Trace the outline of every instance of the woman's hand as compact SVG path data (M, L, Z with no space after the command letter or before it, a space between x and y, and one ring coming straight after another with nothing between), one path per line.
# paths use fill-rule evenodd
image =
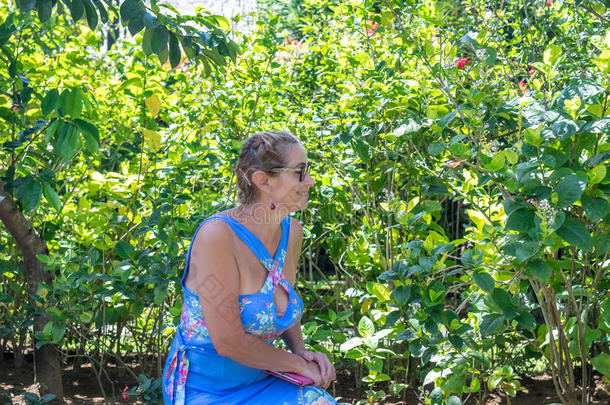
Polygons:
M304 349L294 352L308 362L316 363L320 371L321 379L321 384L317 384L325 389L329 386L332 381L336 380L336 372L334 367L328 358L324 353L318 352L311 352Z
M305 367L299 374L305 377L307 377L314 381L314 385L319 387L325 388L320 369L316 362L305 361Z

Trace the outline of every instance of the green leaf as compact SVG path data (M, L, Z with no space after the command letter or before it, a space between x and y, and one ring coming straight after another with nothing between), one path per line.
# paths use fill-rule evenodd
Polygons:
M522 208L515 210L508 216L505 227L506 230L512 230L520 232L526 232L530 230L534 227L534 223L535 211L531 209L527 208Z
M94 30L98 23L98 16L97 11L91 1L92 0L82 0L86 13L86 17L88 25L91 30Z
M532 259L528 264L526 268L526 272L525 273L534 277L543 282L548 283L550 282L552 273L552 269L545 260L539 259Z
M595 369L601 373L608 378L610 378L610 354L603 353L591 359L591 363Z
M454 143L449 148L451 152L455 155L460 158L468 158L470 155L470 149L467 144L459 143Z
M515 252L515 256L519 261L523 262L529 259L535 254L538 247L538 242L534 242L530 242L520 243Z
M178 39L176 35L170 32L169 39L169 58L172 68L176 68L180 62L181 58L181 52L179 43Z
M553 66L555 65L562 55L562 50L559 46L551 44L547 48L544 52L543 57L544 63L548 65Z
M400 286L398 287L392 291L391 296L390 296L398 306L403 306L407 304L410 298L411 294L411 287L409 286Z
M70 12L73 20L75 22L79 21L82 17L84 13L84 9L83 0L72 0L70 4L69 5Z
M587 176L571 174L563 178L558 182L554 191L558 194L558 200L557 204L558 208L565 208L570 206L574 203L579 200L585 189L587 184Z
M443 402L443 396L442 391L440 387L436 387L430 394L431 405L441 405Z
M45 197L51 206L55 209L59 211L61 207L62 206L61 201L58 195L50 184L46 183L43 184L43 189Z
M82 112L83 104L83 93L79 87L73 87L69 93L69 95L66 100L65 108L66 112L70 117L75 118L79 118Z
M151 48L153 52L158 55L167 50L167 46L169 34L167 29L163 24L153 30L151 41Z
M482 336L491 336L498 331L503 324L505 319L503 315L492 313L483 316L480 326L480 332Z
M96 126L86 121L79 119L75 120L77 126L83 135L85 142L85 146L87 150L91 153L96 153L99 148L99 132Z
M79 137L75 127L69 122L62 121L58 127L58 136L56 146L59 152L61 157L65 160L70 160L81 146L80 137Z
M39 182L36 181L32 176L28 175L16 188L16 194L17 198L21 203L23 207L24 211L29 211L37 206L41 196L42 192L42 188Z
M606 166L604 165L599 165L594 167L589 171L588 172L589 184L592 185L597 184L601 182L605 179L607 171Z
M453 395L449 397L446 402L446 405L462 405L462 403L461 399L454 395Z
M488 166L488 170L495 172L500 170L504 167L505 163L505 155L504 151L500 151L502 152L498 152L492 157L491 161Z
M126 0L121 4L120 9L120 15L123 23L128 22L134 19L139 18L144 14L144 10L139 0Z
M553 133L557 138L561 140L565 140L569 139L575 135L578 130L578 125L574 121L570 120L561 120L554 122L551 128Z
M36 6L37 0L17 0L17 5L21 11L25 14L29 13Z
M100 17L100 18L103 23L107 23L109 18L108 13L103 3L99 0L93 0L94 5L97 7Z
M457 111L453 111L438 119L438 124L441 128L445 128L446 126L450 124L457 115Z
M57 102L59 98L59 93L57 89L50 89L44 97L41 104L42 115L46 116L55 109Z
M592 221L597 221L602 218L605 217L610 209L610 204L605 199L601 198L593 198L587 195L583 195L581 199L581 203L587 217Z
M127 25L129 30L130 34L134 36L143 29L145 28L145 25L143 16L139 16L130 20Z
M515 307L515 305L513 301L513 297L506 291L500 288L494 288L493 293L492 291L491 297L498 306L503 309L511 309Z
M66 116L66 106L71 93L70 89L64 89L61 93L59 97L59 98L55 104L56 114L62 117Z
M428 153L429 153L433 156L437 156L441 154L444 150L446 146L442 143L432 143L427 146Z
M566 218L563 224L556 232L556 234L569 244L577 246L580 249L584 251L590 251L593 246L590 232L582 222L572 218Z
M384 10L381 15L381 23L386 29L390 29L391 28L393 23L394 23L395 17L392 11L390 10Z
M360 320L358 324L358 331L361 336L366 338L371 337L373 336L375 332L375 328L373 323L368 317L364 316L360 319Z
M39 19L41 23L45 22L51 17L53 4L52 0L36 0L36 5Z
M536 328L536 321L534 317L530 312L526 311L521 311L515 319L522 328L526 330L532 330Z
M122 258L124 259L130 257L133 251L133 247L128 243L124 241L119 241L115 246L115 250L118 255Z
M492 293L494 289L495 285L495 281L492 276L487 273L482 272L482 273L473 273L473 279L479 288L484 291L488 293Z
M54 343L58 343L63 337L65 333L66 327L62 324L53 324L52 333L52 342Z
M153 54L152 47L152 38L154 31L153 29L146 29L143 36L142 41L142 48L145 54L145 55L149 56Z

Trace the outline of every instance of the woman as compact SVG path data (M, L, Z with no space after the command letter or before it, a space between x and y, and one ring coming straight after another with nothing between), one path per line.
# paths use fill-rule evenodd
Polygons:
M309 173L310 166L305 151L296 137L286 132L255 133L243 144L236 170L240 205L209 218L201 224L195 233L188 252L185 272L182 280L184 303L180 322L166 362L163 377L163 396L166 404L291 405L295 404L318 405L337 404L325 390L335 377L334 367L323 353L306 351L303 341L299 320L303 312L303 303L293 288L303 235L302 226L287 214L307 208L308 190L314 183ZM300 387L269 374L265 370L296 373L314 380L314 386ZM291 351L274 348L273 340L280 336Z

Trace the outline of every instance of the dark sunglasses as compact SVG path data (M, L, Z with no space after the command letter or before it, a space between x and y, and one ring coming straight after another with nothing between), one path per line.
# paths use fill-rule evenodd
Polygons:
M303 182L306 176L310 173L311 167L311 162L308 162L303 166L295 168L274 168L268 171L276 173L281 172L298 172L299 174L299 182Z

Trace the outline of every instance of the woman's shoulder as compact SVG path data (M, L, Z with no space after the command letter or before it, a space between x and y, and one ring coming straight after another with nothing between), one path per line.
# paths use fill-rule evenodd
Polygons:
M195 247L208 247L232 249L232 241L231 228L220 216L225 215L223 214L219 215L217 214L205 220L195 235L193 243Z

